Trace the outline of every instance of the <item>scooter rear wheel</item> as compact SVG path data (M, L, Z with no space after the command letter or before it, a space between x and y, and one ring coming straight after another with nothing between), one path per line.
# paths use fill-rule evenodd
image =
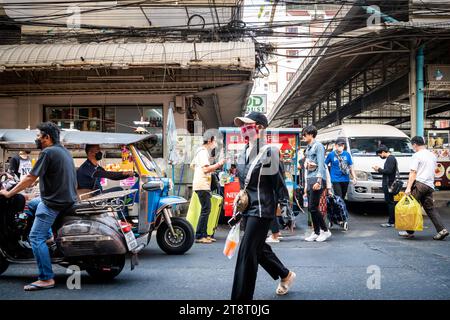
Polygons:
M194 242L194 230L189 222L182 218L176 217L172 217L171 220L173 228L176 234L173 235L168 225L164 222L158 227L157 232L157 242L160 248L166 253L170 255L179 255L183 254L189 250L192 246Z
M110 281L120 274L125 264L125 255L115 255L113 256L106 256L102 257L100 256L95 258L92 262L92 266L86 268L87 273L93 278L98 281Z
M9 266L9 262L2 256L0 256L0 275L7 270Z

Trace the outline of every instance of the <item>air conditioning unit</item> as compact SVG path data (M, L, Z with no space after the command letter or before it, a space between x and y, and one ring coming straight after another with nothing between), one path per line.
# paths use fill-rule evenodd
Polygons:
M185 98L184 96L176 96L175 99L175 106L176 110L180 112L184 112L186 107Z

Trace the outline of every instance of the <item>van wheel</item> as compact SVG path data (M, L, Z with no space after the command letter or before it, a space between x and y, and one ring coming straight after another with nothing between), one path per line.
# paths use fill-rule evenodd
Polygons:
M2 256L0 256L0 275L6 271L7 270L9 266L9 262Z
M183 254L189 250L192 246L194 242L194 231L190 223L186 220L182 218L177 217L173 217L171 220L175 235L171 231L169 227L166 222L162 223L158 228L157 233L157 242L160 248L166 253L170 255L179 255Z
M124 267L125 263L125 255L115 255L113 256L100 256L95 258L92 262L90 266L85 268L87 272L94 280L102 282L110 281L120 274Z

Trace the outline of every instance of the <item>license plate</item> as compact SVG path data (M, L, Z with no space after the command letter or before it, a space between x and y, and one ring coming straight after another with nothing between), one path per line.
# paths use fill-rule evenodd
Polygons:
M138 244L133 232L131 230L130 232L124 233L128 248L131 251L135 249L138 245Z

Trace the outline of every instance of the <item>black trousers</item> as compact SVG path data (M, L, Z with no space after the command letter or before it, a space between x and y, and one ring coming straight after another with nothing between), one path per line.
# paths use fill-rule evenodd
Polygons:
M253 300L258 268L259 264L265 269L274 280L287 277L290 272L277 257L270 247L265 241L271 223L273 219L262 218L250 216L246 218L244 235L241 241L236 264L231 299L234 300Z
M310 212L314 230L314 232L318 235L320 234L320 230L327 231L328 231L328 227L327 229L323 216L319 209L320 198L323 192L323 187L319 190L313 190L312 186L311 185L308 189L308 196L309 212Z
M349 182L334 182L333 184L332 182L333 188L333 190L335 194L343 199L345 199L346 195L348 190Z
M388 208L388 212L389 216L388 221L389 224L394 224L395 222L395 207L394 194L393 194L388 191L388 187L383 187L384 197L385 200Z
M200 191L195 191L198 195L201 206L201 212L197 226L196 234L196 238L199 239L209 236L207 234L207 228L208 220L211 209L211 192L206 190L202 190Z
M281 228L283 227L283 222L281 220L282 217L278 217L278 216L272 220L271 224L270 229L272 233L272 234L277 233L279 233Z
M425 211L428 216L432 222L437 232L439 232L445 229L442 219L439 213L434 206L433 193L434 189L420 182L415 181L412 187L411 191L411 195L421 204ZM408 231L408 233L413 234L415 231Z

